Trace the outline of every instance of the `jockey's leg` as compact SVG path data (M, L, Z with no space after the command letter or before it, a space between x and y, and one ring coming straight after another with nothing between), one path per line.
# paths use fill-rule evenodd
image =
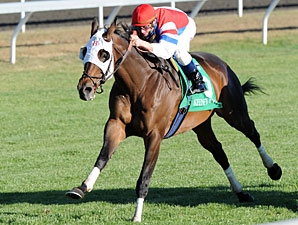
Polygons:
M192 56L186 51L182 49L178 49L175 53L175 57L180 65L183 71L189 80L191 80L192 84L192 86L190 89L190 94L199 93L203 92L207 89L203 80L203 78L192 59Z
M204 91L208 89L206 88L205 83L201 74L198 70L194 62L191 59L191 61L188 65L184 66L182 66L182 70L183 70L188 79L190 79L192 83L192 87L190 89L191 94L204 92Z

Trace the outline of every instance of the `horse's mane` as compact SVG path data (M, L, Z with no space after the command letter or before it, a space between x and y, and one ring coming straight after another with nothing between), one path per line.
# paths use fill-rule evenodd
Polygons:
M127 24L123 22L120 22L117 26L117 27L114 32L114 33L118 35L122 38L129 42L130 42L130 36L133 32L132 26L130 26ZM159 62L164 61L163 59L159 58L155 55L152 53L146 51L144 52L137 49L136 49L139 54L146 59L153 63L161 63Z
M171 72L169 68L174 66L170 62L170 60L163 59L158 57L152 53L147 51L141 51L137 48L135 48L137 53L141 55L147 62L151 62L152 63L151 65L147 64L148 65L152 68L150 69L154 69L160 72L160 74L163 74L165 70L165 72L169 72L177 87L179 85ZM122 38L129 42L130 42L130 37L133 32L132 26L127 25L126 23L120 22L117 26L114 32L114 33L118 35Z
M129 42L130 40L130 36L132 33L132 27L123 22L120 22L117 27L114 33L120 36Z

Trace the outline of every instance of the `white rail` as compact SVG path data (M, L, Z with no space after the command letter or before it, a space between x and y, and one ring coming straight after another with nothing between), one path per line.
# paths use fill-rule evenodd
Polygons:
M20 30L25 31L25 25L31 15L35 12L66 10L88 8L98 8L99 18L99 25L102 27L104 24L103 7L115 7L105 22L106 24L110 24L112 22L123 6L136 5L140 4L140 1L136 0L84 0L86 1L78 0L59 0L35 1L25 2L25 0L21 0L20 2L0 3L0 14L21 13L21 19L15 29L12 35L11 42L11 49L10 60L12 64L16 64L16 41ZM150 4L171 3L171 6L175 7L175 2L181 2L188 1L186 2L196 1L197 3L190 14L193 19L198 13L207 0L146 0L146 3ZM263 34L262 36L263 44L267 44L268 20L270 15L280 0L272 0L272 1L265 13L263 20L263 28L262 30ZM243 0L238 0L238 16L242 18L243 12Z
M272 0L271 4L270 4L265 13L263 20L262 38L263 44L267 45L267 41L268 25L268 20L270 15L275 8L279 2L281 0Z
M78 0L68 0L34 1L26 2L23 0L20 2L0 3L0 14L22 13L24 15L19 22L13 33L11 40L11 49L10 60L12 64L16 64L16 42L19 31L26 28L24 26L30 17L34 12L52 11L65 10L80 9L85 8L99 8L99 21L101 28L104 24L103 13L103 7L115 7L111 13L106 21L106 24L110 24L114 19L118 13L121 7L131 5L137 5L141 2L137 0L84 0L86 1ZM207 0L186 0L188 2L194 1L198 2L191 13L191 17L195 17L201 8ZM171 3L171 6L175 6L175 2L181 2L186 1L184 0L146 0L146 3L150 4Z
M238 0L238 16L241 17L243 16L243 0Z

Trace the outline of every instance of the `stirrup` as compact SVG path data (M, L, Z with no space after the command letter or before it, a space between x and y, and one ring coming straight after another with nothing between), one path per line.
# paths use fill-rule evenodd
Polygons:
M205 87L205 83L202 83L196 86L198 87L194 88L194 86L191 86L189 89L189 95L195 94L197 93L201 93L207 90L206 85Z

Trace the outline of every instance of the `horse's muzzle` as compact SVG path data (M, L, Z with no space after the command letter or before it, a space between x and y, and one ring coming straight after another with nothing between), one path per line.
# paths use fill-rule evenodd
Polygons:
M90 86L84 86L80 88L78 88L80 99L86 101L93 100L95 97L94 88Z

